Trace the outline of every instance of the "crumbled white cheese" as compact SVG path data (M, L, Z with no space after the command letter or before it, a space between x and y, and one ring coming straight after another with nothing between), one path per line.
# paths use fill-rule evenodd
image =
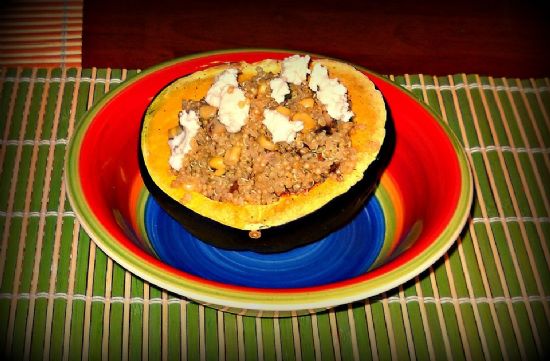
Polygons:
M320 64L315 64L311 72L310 78L309 81L309 87L312 91L316 91L315 92L319 90L319 86L325 81L329 79L328 72L327 68L323 66Z
M287 83L281 78L275 78L270 81L271 95L272 98L279 103L281 103L285 100L285 96L290 93L290 89Z
M179 170L182 168L184 156L191 148L191 140L193 139L200 127L199 118L195 111L181 111L179 118L179 122L183 129L181 133L168 141L171 151L171 155L169 161L170 166L175 170Z
M281 76L286 82L294 84L299 85L306 80L307 76L310 72L308 64L309 64L310 58L308 55L302 57L298 55L294 55L286 58L282 61L282 67Z
M315 91L319 100L326 108L329 115L334 119L347 122L355 115L349 109L349 105L347 97L347 88L336 79L332 79L328 77L328 70L322 64L315 64L311 73L309 84L311 90Z
M250 105L245 96L244 91L239 88L231 86L226 86L221 93L218 114L219 121L225 126L228 132L233 133L239 132L246 122L249 113Z
M229 86L237 87L238 83L237 78L238 70L233 68L225 70L217 76L215 82L208 91L205 100L209 105L216 107L220 107L221 95L223 89Z
M275 110L265 109L263 113L264 117L262 123L265 125L272 135L273 142L285 142L290 143L294 141L297 132L303 129L303 122L299 121L290 121L288 117Z

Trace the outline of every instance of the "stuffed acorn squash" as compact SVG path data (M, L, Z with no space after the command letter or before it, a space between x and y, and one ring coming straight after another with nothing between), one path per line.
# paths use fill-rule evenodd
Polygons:
M256 63L234 63L211 67L176 80L165 88L154 99L143 117L139 153L140 169L146 186L161 206L195 236L207 242L223 248L273 252L283 251L318 240L350 221L361 208L371 192L381 171L381 165L376 163L386 136L386 108L381 94L364 74L347 64L331 60L310 60L309 56L296 55L280 61L266 60Z

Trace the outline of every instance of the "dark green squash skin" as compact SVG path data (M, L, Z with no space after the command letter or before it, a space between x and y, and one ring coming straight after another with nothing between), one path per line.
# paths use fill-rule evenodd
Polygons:
M390 112L386 105L387 119L385 124L386 132L384 141L376 159L369 166L361 180L353 186L347 192L336 197L319 209L303 217L285 224L261 230L261 237L256 239L249 237L249 231L238 229L224 225L209 218L202 216L179 203L160 189L152 179L145 165L140 140L138 156L140 172L146 187L161 207L195 237L207 243L219 248L234 250L244 250L262 253L273 253L282 252L320 240L350 222L358 213L372 194L379 182L380 178L392 155L395 145L395 133Z

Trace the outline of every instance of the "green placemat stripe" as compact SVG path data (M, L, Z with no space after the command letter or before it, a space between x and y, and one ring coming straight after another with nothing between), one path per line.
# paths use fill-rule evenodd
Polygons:
M441 260L406 284L377 297L316 314L286 318L262 318L225 313L199 305L142 281L109 259L82 230L67 201L61 166L74 125L94 102L137 72L114 69L2 69L0 76L0 186L0 349L16 358L89 359L218 359L310 360L447 358L453 360L539 358L550 353L550 304L550 226L550 207L546 188L550 177L550 149L546 143L550 132L550 83L548 79L504 79L461 74L445 77L414 75L392 77L443 117L463 143L471 163L476 185L475 205L464 233Z
M528 235L527 226L524 222L515 222L510 224L510 232L515 240L520 239L523 241L515 246L518 251L518 262L522 264L530 264L530 268L522 268L522 276L525 288L524 292L528 294L538 293L539 295L544 296L544 291L543 284L549 281L548 264L550 257L547 244L544 243L534 242L533 246L542 246L541 252L533 252L533 248L529 240L537 238ZM502 192L504 200L507 204L502 205L507 209L500 210L504 214L510 214L510 205L513 209L514 215L517 218L521 217L521 212L517 198L522 194L521 189L514 189L511 179L511 174L508 170L504 157L502 153L497 153L500 162L500 166L504 173L504 178L506 182L506 191ZM491 127L492 134L496 136L496 131L494 128L494 121L491 115L491 108L486 100L484 93L481 92L482 105L486 110L488 119L488 123ZM548 319L550 312L547 304L545 306L545 314ZM542 231L539 227L538 238L543 239ZM496 146L499 146L497 137L494 137ZM546 264L546 267L537 268L537 264L541 265Z
M494 338L490 338L491 343L488 343L486 334L482 324L478 305L475 303L471 305L462 305L464 316L464 324L460 331L465 347L466 356L471 359L472 355L479 357L483 354L487 359L490 355L489 350L498 348L498 344ZM449 255L445 255L445 265L448 274L456 280L456 289L451 288L453 298L462 297L475 297L472 285L472 275L475 277L480 274L475 270L471 273L468 268L464 266L466 262L465 252L463 248L463 241L460 237L457 241L456 250ZM425 84L428 83L431 88L438 85L438 78L426 79L421 74L420 81L423 88L423 96L424 100L440 113L445 121L448 121L444 103L440 91L435 89L426 90ZM468 257L474 261L475 255L469 250ZM460 312L455 303L455 309Z
M483 261L480 261L479 257L478 260L481 270L482 268L481 274L484 275L486 274L486 271L483 266ZM489 288L487 285L485 289L485 290L487 294L491 295L490 294ZM456 96L454 96L453 99L454 100L456 101ZM447 112L447 115L451 115L452 117L452 114L448 114L451 112ZM470 227L470 231L472 231L472 227ZM447 119L448 121L448 116ZM493 315L494 317L494 312ZM458 114L460 114L459 112Z
M532 187L528 184L522 167L520 166L521 162L517 152L501 154L506 164L515 163L516 167L509 167L512 182L515 190L512 199L515 200L514 207L516 214L527 214L539 220L539 212L536 208L533 198L532 191ZM547 284L548 270L548 245L544 242L537 242L531 241L526 243L527 247L532 244L534 251L527 248L529 256L531 260L536 256L536 261L531 263L537 267L534 269L538 277L535 278L539 290ZM518 222L524 241L537 239L541 240L545 239L543 227L540 222ZM497 127L503 127L507 137L510 133L508 126L508 120L503 111L503 108L498 97L495 97L498 110L500 115L500 122L495 122ZM544 271L539 277L538 273L539 269Z
M533 150L527 153L528 157L528 165L531 167L526 167L526 171L532 174L530 178L536 182L537 187L530 187L531 191L536 194L535 201L541 200L547 213L548 211L548 196L544 189L544 179L548 180L548 150L546 146L541 146L537 141L536 136L533 131L531 126L525 126L524 123L528 123L529 115L525 108L520 96L507 91L507 100L511 107L514 116L512 120L514 136L522 147ZM502 79L502 84L508 84L507 79ZM538 208L541 209L540 202Z
M36 222L31 222L27 216L24 216L21 221L20 228L18 243L17 263L13 278L20 280L20 283L14 283L12 290L12 294L29 293L31 286L31 279L32 265L34 261L32 252L37 243L36 230ZM27 310L33 309L34 303L34 299L27 299L18 303L16 310L13 300L10 306L10 314L8 324L8 334L13 331L14 337L13 348L18 351L13 355L18 358L23 358L26 323L26 318ZM17 187L25 187L26 191L21 193L20 197L16 197L16 204L21 203L13 208L24 209L23 214L28 213L31 199L31 193L33 186L38 149L36 146L31 149L27 148L22 153L21 162L30 166L26 169L22 169L18 180L23 180ZM23 116L27 118L24 122L33 128L33 115L30 110L33 107L29 104L25 108ZM48 89L41 90L44 87L38 86L33 89L33 96L41 95L42 102L44 102ZM24 255L22 247L25 246ZM41 121L38 126L42 126ZM41 115L40 120L44 119Z
M25 242L20 239L26 235L28 223L28 218L24 217L13 222L14 228L18 229L16 237L11 238L11 242L7 246L13 250L8 256L14 257L16 259L12 285L11 290L11 295L18 295L21 283L25 286L24 281L20 283L25 247ZM30 160L30 156L29 152L23 152L21 146L17 146L14 163L15 167L12 176L10 186L10 196L8 200L8 215L3 234L7 238L12 224L9 215L9 211L15 208L14 204L21 203L21 199L27 192L19 192L16 196L16 191L19 187L25 189L25 182L27 178L24 174L26 170L22 170L23 176L19 178L20 165L24 162L28 164ZM28 300L22 300L20 303L17 298L12 298L9 309L9 313L7 325L7 347L13 346L19 351L24 349L21 343L24 339L21 334L24 329L21 324L21 314L25 312L28 306ZM31 81L27 90L27 95L20 114L17 114L15 125L19 126L18 137L20 140L24 138L25 130L28 123L31 100L34 92L34 82ZM32 69L32 78L36 77L37 69ZM18 352L14 356L21 358L23 355ZM16 309L19 302L22 306ZM5 245L4 238L1 244Z
M34 246L27 249L31 252L35 247L32 263L24 266L27 269L32 270L32 280L30 290L31 294L37 292L37 289L45 290L47 289L45 277L46 273L40 273L41 269L48 267L46 263L50 260L49 253L53 253L52 238L45 238L45 232L54 229L55 220L50 218L46 219L40 215L38 219L33 219L33 223L37 225L37 229L32 232L37 235L37 242ZM14 346L14 350L17 349L27 358L31 352L30 334L34 332L39 340L45 338L42 326L46 321L48 305L46 299L36 300L30 297L26 318L27 322L26 327L26 337L20 338L25 341L25 345L18 346ZM50 89L49 85L45 83L41 102L37 102L42 105L40 111L38 124L36 124L35 140L40 139L45 123L51 118L59 117L59 113L52 112L53 116L51 117L44 116L45 106L46 102L60 105L54 108L61 109L61 103L57 100L60 90L54 88ZM36 161L31 163L28 167L43 170L43 178L36 178L37 182L51 177L51 170L55 154L49 149L40 149L40 153L44 156L39 159L45 167L37 167ZM34 204L40 204L40 210L45 211L50 198L49 193L51 181L41 185L35 186L34 189L41 190L42 194L36 192ZM30 203L26 203L23 215L23 219L24 223L29 218L25 216L29 212ZM39 150L36 144L32 148L34 157ZM35 181L34 176L34 171L29 180L29 186ZM36 327L34 327L34 315L36 312L39 316L37 319ZM14 354L15 357L22 357L23 355ZM22 235L27 231L24 228ZM45 258L41 263L41 257ZM51 76L49 71L47 77ZM39 275L45 275L40 278ZM40 176L42 172L38 172Z
M53 140L57 138L59 131L70 126L68 119L64 118L65 113L61 110L71 106L70 105L73 94L71 87L67 87L62 82L51 88L58 88L53 124L51 130L46 169L44 195L49 194L49 198L47 202L43 198L41 212L45 212L48 208L53 209L57 208L58 215L55 220L55 228L53 240L51 257L43 260L44 263L50 263L50 270L47 285L49 294L55 293L56 289L62 292L65 287L55 282L62 282L63 277L58 279L58 274L60 255L60 244L63 238L63 220L64 203L66 197L62 183L61 162L65 156L64 147L57 147ZM66 304L60 300L55 300L49 297L45 306L46 308L44 344L44 353L59 359L61 356L64 322L60 321ZM66 74L64 70L60 77L65 78ZM58 76L54 70L51 76ZM45 236L45 240L52 239ZM31 335L26 338L31 340Z
M492 251L496 267L500 267L500 260L498 257L498 251L496 251L496 246L494 246L494 236L492 232L491 226L485 219L489 216L483 211L487 209L495 209L495 205L493 204L488 208L481 204L487 199L492 199L489 194L492 194L482 190L489 188L489 185L494 178L489 174L484 174L485 188L478 188L481 190L478 195L483 222L485 225L485 231L488 233L490 246L486 252ZM468 89L461 90L457 90L457 94L462 91L466 95L465 99L468 106L461 111L462 117L466 117L468 121L463 123L471 125L468 127L464 126L461 130L462 137L466 146L469 147L473 144L479 145L479 138L467 138L464 134L476 134L474 129L473 122L477 121L475 113L472 113L472 104L471 99L468 98ZM505 280L502 271L500 273L496 272L500 275L500 284L502 287L505 297L509 297L508 285ZM480 153L472 154L470 151L470 158L473 159L474 164L484 164L480 161ZM512 320L515 331L518 327L514 325L515 316L512 312ZM449 83L457 82L450 78L449 78ZM500 233L497 238L502 239L502 233ZM486 160L484 157L485 164L487 164ZM459 96L453 94L454 97ZM485 171L490 170L490 169L485 169Z
M517 262L514 262L514 253L510 253L510 249L500 247L500 256L496 244L495 239L505 239L510 240L510 236L504 232L502 226L506 227L505 221L503 225L485 223L485 229L487 233L499 276L502 289L506 298L510 297L511 291L517 292L515 273L517 272ZM494 215L488 215L488 210L494 212L499 208L498 190L496 187L490 164L485 153L477 153L473 154L469 153L471 162L476 168L476 174L480 174L484 176L486 181L482 184L478 181L478 198L483 219ZM458 90L454 96L463 98L468 106L461 110L462 116L464 120L461 130L461 134L466 147L470 147L473 145L482 147L485 145L482 139L476 131L477 117L474 107L473 102L468 89ZM512 308L512 304L508 304L512 322L518 342L520 351L523 357L527 356L523 339L523 330L520 331L520 326L526 327L524 315L520 313L517 317ZM491 206L487 207L485 203L486 198L491 200ZM449 80L451 85L457 81L450 77ZM469 137L465 134L472 134ZM472 135L476 135L475 139Z
M500 234L504 233L504 238L507 240L509 259L504 259L501 251L501 257L504 261L506 277L508 285L512 294L516 294L520 293L524 297L528 294L523 279L520 273L516 248L513 244L513 239L517 239L518 234L513 234L507 222L503 222L493 225L493 231L498 230ZM503 204L506 200L504 198L507 194L502 181L503 179L502 168L499 168L495 160L495 153L481 153L484 165L489 177L489 180L495 201L496 208L499 216L503 217L505 213ZM480 146L483 148L487 142L492 142L491 133L486 130L480 130L480 124L490 125L492 123L486 119L482 119L483 113L479 110L480 106L479 98L475 94L476 90L469 91L466 88L466 94L472 115L473 124L477 134ZM525 310L520 310L522 318L518 320L525 322L526 315L530 325L535 331L537 326L535 322L532 308L530 303L525 302ZM536 346L540 354L542 354L542 346L538 334L538 330L534 332ZM537 353L531 348L527 348L527 357ZM465 75L461 78L467 82ZM523 267L524 274L528 270ZM497 238L502 240L502 235ZM524 329L528 327L525 324ZM482 135L487 139L483 139ZM502 198L498 195L502 194Z

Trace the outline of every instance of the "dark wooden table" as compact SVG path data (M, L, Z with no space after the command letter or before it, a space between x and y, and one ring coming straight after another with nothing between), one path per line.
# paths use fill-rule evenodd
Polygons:
M499 1L475 1L465 0L455 4L449 2L361 1L340 0L253 2L237 0L222 2L160 0L143 2L126 0L95 0L84 2L83 55L83 66L142 68L176 57L209 50L248 47L259 47L296 49L323 54L347 60L386 74L419 73L442 75L461 72L500 76L534 77L550 75L550 28L542 2Z

